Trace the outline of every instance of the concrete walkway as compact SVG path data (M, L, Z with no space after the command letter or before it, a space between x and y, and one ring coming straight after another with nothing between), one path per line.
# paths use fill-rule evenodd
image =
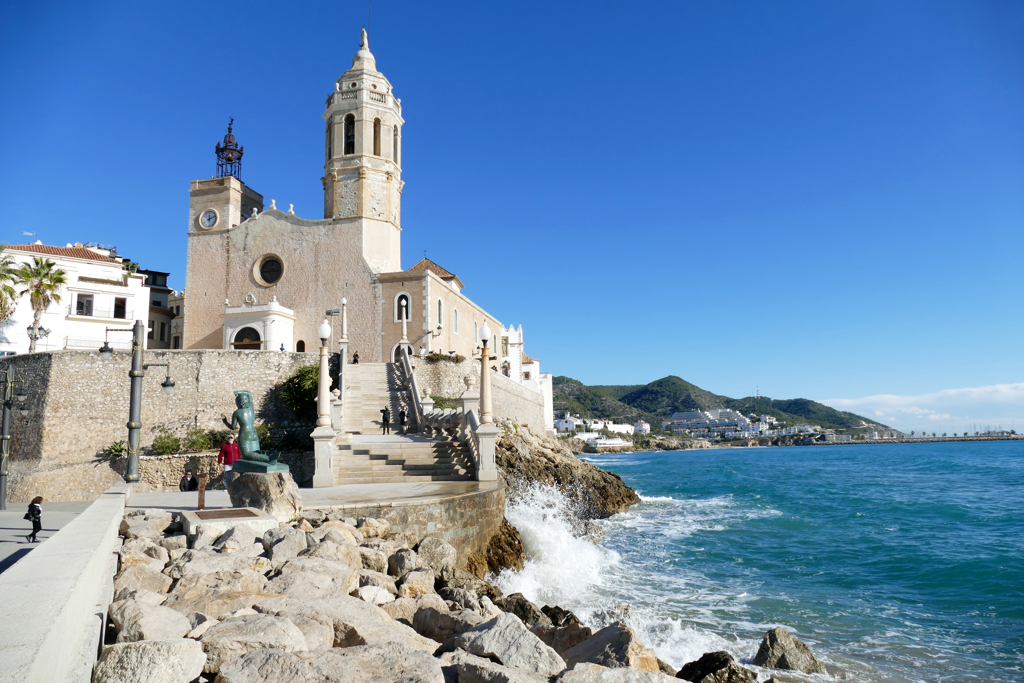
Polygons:
M56 533L90 505L93 501L61 502L45 502L41 505L43 509L42 522L43 530L37 535L41 543L31 544L26 542L25 537L31 530L31 522L23 519L29 503L8 503L8 509L0 512L0 574Z
M456 481L452 482L429 482L402 484L359 484L310 489L299 489L305 509L362 505L396 506L407 504L422 504L454 497L494 490L504 484L497 482ZM158 508L170 510L195 510L198 494L194 492L169 492L140 493L132 494L128 508ZM206 508L211 509L232 507L227 492L223 490L206 491Z

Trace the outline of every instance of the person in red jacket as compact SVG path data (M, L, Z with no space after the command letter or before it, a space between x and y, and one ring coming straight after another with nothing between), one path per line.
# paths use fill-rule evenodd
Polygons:
M232 434L228 439L226 443L222 445L218 458L218 463L223 465L224 479L225 489L229 486L234 477L234 473L232 469L233 463L242 457L238 446L235 442L235 438Z

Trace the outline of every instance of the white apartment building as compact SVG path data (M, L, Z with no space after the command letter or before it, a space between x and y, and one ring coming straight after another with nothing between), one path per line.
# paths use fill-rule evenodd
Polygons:
M645 434L650 434L650 424L643 421L638 421L633 425L634 429L634 433Z
M60 302L53 302L41 316L40 325L50 333L37 341L36 351L72 349L98 350L105 340L105 327L132 327L137 318L145 323L149 320L150 292L145 283L146 276L123 270L123 259L117 257L114 247L85 246L80 243L63 247L47 246L38 241L32 244L8 246L3 253L12 257L16 267L32 261L34 257L49 259L66 274L67 284L59 290ZM13 317L0 328L0 352L26 354L29 348L28 328L34 323L29 295L18 298ZM110 346L115 349L131 349L131 334L117 333L109 336Z

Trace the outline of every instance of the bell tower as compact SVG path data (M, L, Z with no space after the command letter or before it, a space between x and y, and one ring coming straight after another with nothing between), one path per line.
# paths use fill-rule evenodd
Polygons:
M338 221L357 221L361 224L363 256L375 272L400 272L401 127L403 123L400 101L394 97L391 84L376 68L375 59L368 47L368 38L364 28L361 35L360 47L353 59L351 68L336 81L334 91L327 98L325 115L325 174L322 180L325 194L324 218Z

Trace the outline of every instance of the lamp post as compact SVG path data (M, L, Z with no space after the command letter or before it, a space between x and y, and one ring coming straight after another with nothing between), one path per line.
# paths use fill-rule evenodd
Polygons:
M330 384L328 354L328 344L331 334L331 326L326 317L317 332L322 342L320 352L320 372L318 384L318 414L316 427L330 427L331 423L329 412L330 393L329 388Z
M131 368L129 372L130 384L130 403L128 427L128 462L124 478L126 482L132 483L140 481L138 453L141 425L142 380L145 376L145 370L150 367L165 367L167 371L165 381L160 384L164 392L168 396L173 394L175 384L169 377L169 363L143 364L143 345L145 326L141 320L137 320L131 330L133 334ZM112 350L107 339L100 350L100 356L105 360L112 358ZM108 335L110 331L120 332L129 331L129 328L105 328Z
M20 380L14 380L12 371L8 365L4 369L3 384L2 417L0 431L0 510L6 510L9 449L10 441L10 420L11 412L15 399L20 403L24 402L26 398L24 391L14 395L14 384L24 382ZM23 415L27 414L28 410L24 406L20 410Z
M488 343L491 337L491 331L485 320L483 327L480 332L480 338L482 343L481 358L480 419L481 424L489 424L493 422L492 413L491 390L491 380L489 366L489 356Z

